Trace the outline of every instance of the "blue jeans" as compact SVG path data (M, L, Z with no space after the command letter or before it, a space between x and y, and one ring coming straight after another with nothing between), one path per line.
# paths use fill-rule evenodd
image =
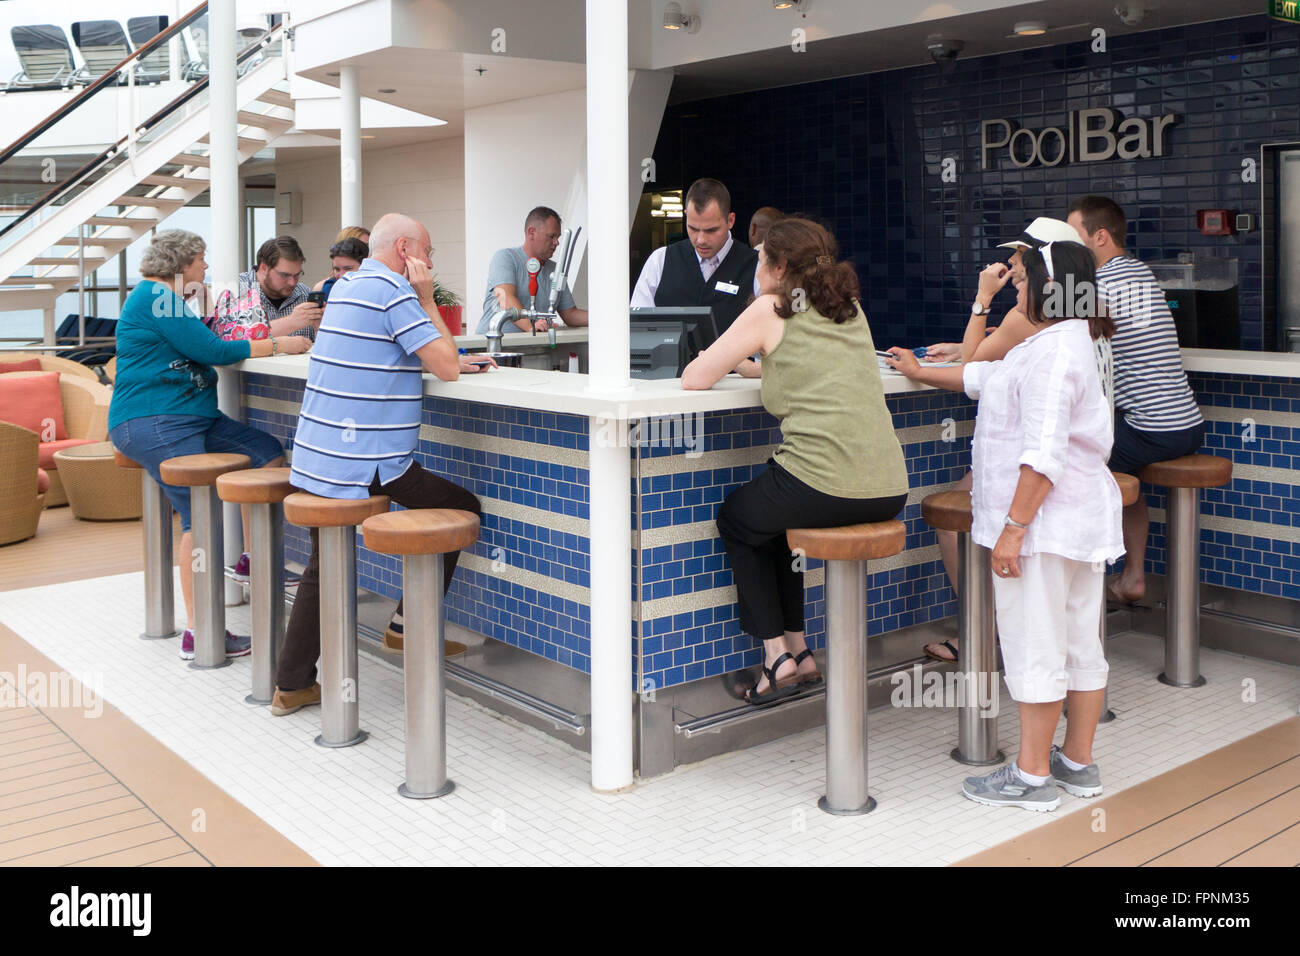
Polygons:
M191 529L190 489L161 483L160 463L179 456L208 453L232 453L248 455L254 468L261 467L285 454L279 440L263 431L235 421L224 415L214 418L184 415L156 415L131 419L116 426L109 433L110 440L119 451L143 467L162 488L176 511L180 514L183 532Z

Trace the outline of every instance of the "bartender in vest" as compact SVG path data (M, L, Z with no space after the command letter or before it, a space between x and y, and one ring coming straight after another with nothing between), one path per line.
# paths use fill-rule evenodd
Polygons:
M653 251L645 263L631 299L630 307L711 306L721 335L728 328L758 291L756 276L758 254L746 244L735 242L730 232L735 220L727 188L717 179L704 178L696 180L687 191L684 204L687 238Z

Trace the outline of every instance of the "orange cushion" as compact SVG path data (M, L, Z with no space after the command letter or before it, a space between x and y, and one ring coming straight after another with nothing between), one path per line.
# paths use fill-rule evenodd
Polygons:
M50 483L50 478L48 472L39 467L37 472L38 486L37 490L38 494L44 494L49 491Z
M65 439L57 441L40 443L38 451L39 467L52 470L58 470L53 457L57 451L79 445L95 443L93 439Z
M41 375L0 376L0 419L35 432L43 440L50 438L48 426L53 423L55 441L68 438L64 421L64 415L59 384L59 373L53 372Z
M16 361L6 361L0 360L0 374L24 371L42 371L42 367L39 359L28 359Z

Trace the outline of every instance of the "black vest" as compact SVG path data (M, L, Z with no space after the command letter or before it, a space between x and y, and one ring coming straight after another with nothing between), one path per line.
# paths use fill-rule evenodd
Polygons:
M726 257L721 261L706 284L692 242L684 239L669 245L666 249L663 271L655 296L656 306L712 306L719 335L725 332L748 304L752 296L758 257L753 248L735 239ZM738 286L734 294L717 290L718 281Z

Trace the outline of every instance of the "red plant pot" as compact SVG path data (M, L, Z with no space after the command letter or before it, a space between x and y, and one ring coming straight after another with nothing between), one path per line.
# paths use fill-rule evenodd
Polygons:
M438 306L437 308L439 313L452 335L454 336L463 334L462 317L463 306Z

